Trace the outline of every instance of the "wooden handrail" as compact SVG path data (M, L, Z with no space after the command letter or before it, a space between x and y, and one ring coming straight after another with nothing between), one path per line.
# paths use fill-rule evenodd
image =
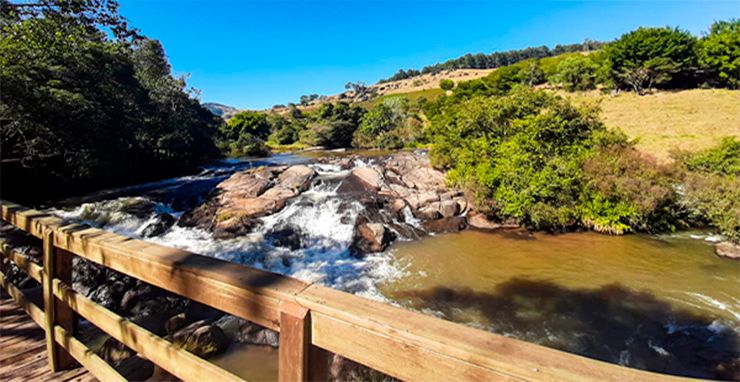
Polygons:
M522 381L678 381L687 379L623 367L540 346L454 323L277 274L135 239L76 224L69 224L58 218L8 202L0 200L0 218L39 238L47 236L55 249L65 251L182 296L280 332L280 381L322 379L321 374L311 369L321 369L326 352L334 353L403 380ZM64 286L67 281L52 277L53 296L87 318L127 346L140 350L128 337L110 332L124 329L119 318ZM151 338L157 346L147 349L151 360L167 370L176 368L181 356L169 357L158 353L173 350ZM17 258L7 246L2 246L6 259ZM126 330L149 336L128 325ZM33 267L26 264L24 269L33 271Z

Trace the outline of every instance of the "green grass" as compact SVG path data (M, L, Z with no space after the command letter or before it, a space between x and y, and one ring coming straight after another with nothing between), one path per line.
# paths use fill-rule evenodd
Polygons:
M282 152L295 151L304 149L308 147L306 144L298 142L292 144L284 145L268 141L266 144L269 149L273 152Z
M381 96L371 100L358 103L359 105L368 109L385 99L393 97L402 97L408 99L409 102L416 102L423 97L431 101L435 99L446 92L440 88L433 88L413 92L403 93L389 94Z

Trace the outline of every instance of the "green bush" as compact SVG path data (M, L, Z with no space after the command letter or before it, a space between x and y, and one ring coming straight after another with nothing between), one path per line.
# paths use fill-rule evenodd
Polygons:
M740 142L734 137L727 137L716 147L696 153L681 153L675 157L688 171L684 181L682 203L684 208L691 212L692 218L699 223L710 225L717 228L724 235L736 242L740 241Z
M449 79L441 79L439 83L440 88L446 91L448 90L452 90L455 86L455 82Z
M298 141L300 136L299 135L300 130L293 124L288 123L282 126L273 134L272 139L273 142L283 145L287 145L292 144Z
M430 130L435 144L430 154L434 166L448 169L448 180L452 185L466 188L472 195L477 209L493 217L516 220L532 229L558 231L584 227L607 233L620 234L631 231L654 231L671 230L684 225L683 213L677 202L677 173L673 167L661 165L633 148L623 133L606 129L598 118L598 109L591 106L576 107L567 100L547 92L519 87L502 97L474 97L468 100L443 104L441 111L433 116Z
M571 91L581 91L595 88L596 82L596 75L598 67L590 58L579 54L567 58L559 63L557 69L557 74L553 77L553 81L561 83L566 90Z
M356 125L348 121L332 121L316 123L309 126L310 130L305 139L306 143L332 149L337 148L350 147L352 143L353 135L357 128Z
M705 173L709 173L740 176L740 140L734 137L725 137L717 147L702 151L698 153L677 153L676 158L686 166L688 170Z
M740 242L740 176L711 174L689 173L686 178L683 188L682 203L696 221L716 227L720 233L736 243Z
M270 155L270 150L262 140L250 134L245 134L233 141L223 141L218 145L224 153L230 156L237 157L251 156L252 157L262 157Z
M678 205L678 195L676 191L679 181L677 171L674 166L660 164L653 158L626 144L614 144L606 147L598 147L590 158L584 163L585 187L582 215L582 221L584 225L597 231L620 234L631 230L648 231L672 231L686 225Z
M405 98L397 97L390 97L377 104L369 111L363 117L359 127L354 134L353 142L353 146L363 148L380 147L380 140L385 136L402 125L407 117L407 102Z
M224 138L230 140L236 140L245 135L250 135L262 139L266 139L269 135L271 130L271 126L266 113L254 111L243 111L234 115L226 124L222 126L221 132Z

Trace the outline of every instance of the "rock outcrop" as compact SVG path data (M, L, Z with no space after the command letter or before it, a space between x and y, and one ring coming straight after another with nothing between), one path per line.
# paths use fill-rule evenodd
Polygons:
M263 167L236 173L218 185L206 202L202 205L184 214L178 223L185 226L200 226L210 229L216 237L225 238L239 236L251 231L255 224L255 219L267 215L280 211L289 199L305 191L316 174L314 170L305 165L283 166Z

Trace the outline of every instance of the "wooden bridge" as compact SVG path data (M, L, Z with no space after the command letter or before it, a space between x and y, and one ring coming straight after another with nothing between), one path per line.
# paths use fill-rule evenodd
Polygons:
M76 322L82 318L176 377L185 381L242 381L239 377L204 359L198 357L94 302L71 288L72 258L77 256L176 294L279 332L279 381L327 380L330 354L336 354L401 380L420 381L454 380L459 381L677 381L685 379L627 368L563 352L457 324L288 277L75 224L69 224L58 218L8 202L0 201L2 220L42 240L43 265L38 264L6 243L0 243L3 262L0 283L31 320L43 329L44 335L36 334L37 341L44 341L46 346L24 347L2 345L2 369L24 381L40 374L53 380L68 380L92 378L78 364L101 381L119 381L125 378L76 337ZM43 303L36 304L6 277L11 261L43 286ZM30 324L16 316L3 319L0 329L3 344L13 336L13 327ZM36 366L48 357L48 372L25 368L29 363L16 363L24 355L34 354ZM14 311L3 302L2 315L9 315Z

